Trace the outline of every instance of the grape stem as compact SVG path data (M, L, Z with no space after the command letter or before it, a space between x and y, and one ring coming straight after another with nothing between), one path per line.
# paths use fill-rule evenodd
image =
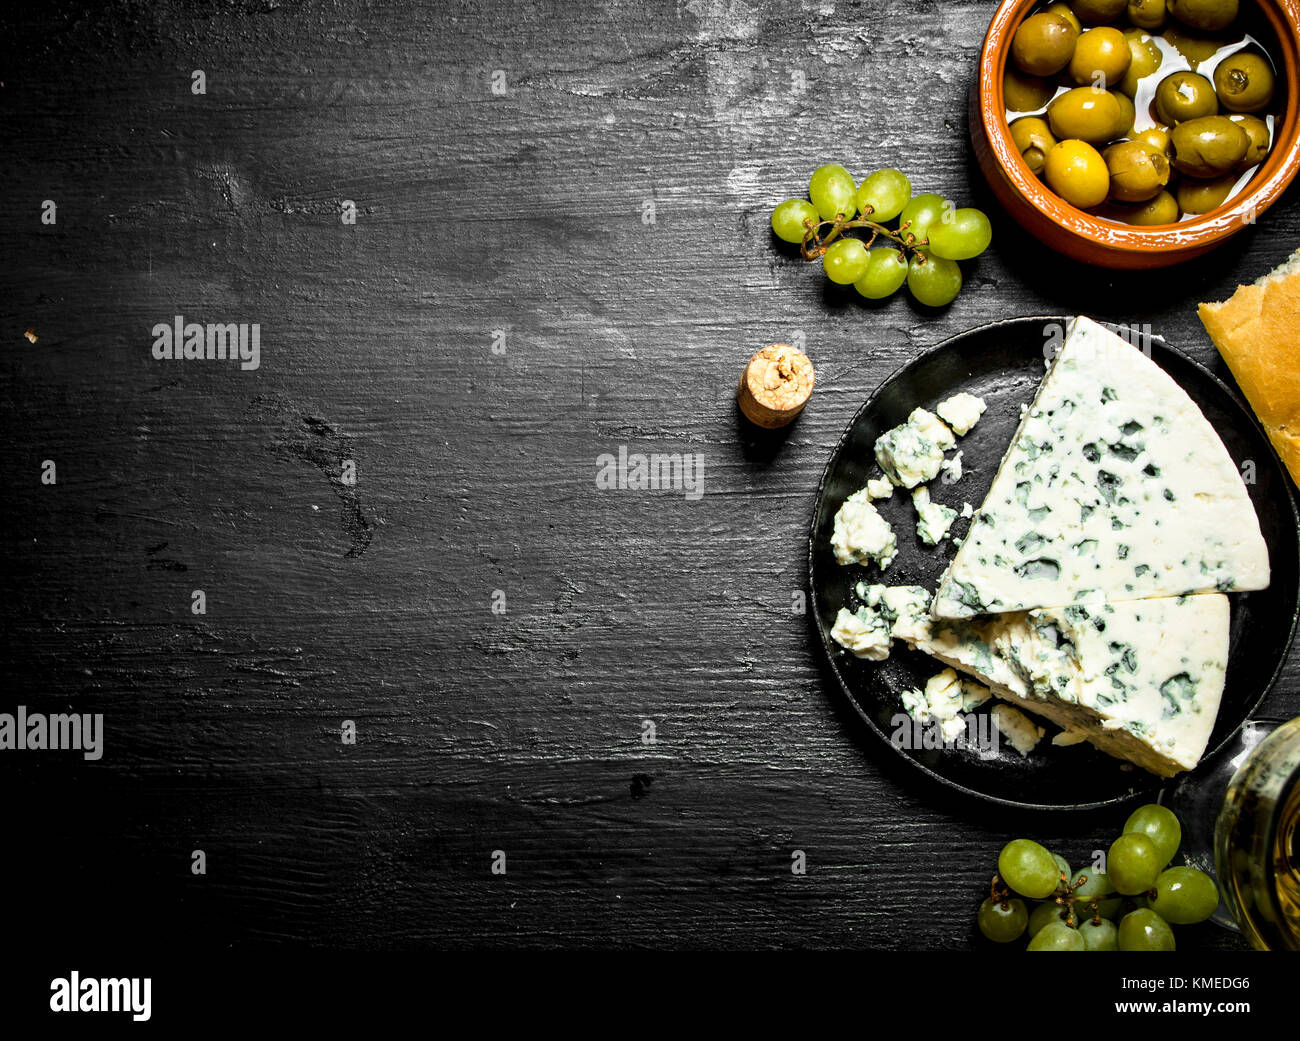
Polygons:
M805 220L804 225L807 230L801 243L801 256L809 261L822 257L827 252L827 247L844 233L854 228L865 228L870 230L871 234L864 244L869 249L881 235L885 237L908 259L915 258L920 265L926 262L926 257L919 247L928 244L928 239L918 242L915 236L906 232L912 221L903 222L897 230L893 231L863 216L848 220L841 214L837 214L835 220L816 222ZM828 225L830 229L823 237L820 229ZM874 208L868 205L865 210L874 213Z
M1013 893L1002 881L999 875L995 873L991 880L990 887L990 901L995 904L999 904L1005 911L1008 907Z

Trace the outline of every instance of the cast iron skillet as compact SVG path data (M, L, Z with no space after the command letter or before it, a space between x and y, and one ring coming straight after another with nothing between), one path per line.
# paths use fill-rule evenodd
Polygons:
M820 485L810 533L810 574L816 624L834 676L854 707L884 745L945 786L993 803L1033 809L1086 810L1150 797L1163 783L1159 778L1095 750L1091 745L1052 746L1055 726L1026 759L1004 741L995 756L983 758L970 748L907 749L890 741L903 690L920 686L943 665L897 641L887 662L863 661L842 650L829 637L839 608L859 606L854 586L863 579L890 585L919 584L933 589L956 550L950 538L931 548L916 539L914 510L907 491L875 504L897 534L900 554L887 571L837 564L828 545L835 513L844 500L878 472L873 453L875 440L919 405L933 410L940 401L963 389L984 399L989 407L975 428L959 442L965 474L957 484L932 483L933 498L950 506L981 505L1020 418L1020 404L1030 402L1045 373L1045 345L1048 327L1066 328L1067 317L1028 317L992 323L955 336L916 358L887 379L858 411L833 452ZM1230 652L1225 692L1204 758L1216 752L1256 710L1282 667L1296 626L1300 585L1300 524L1285 472L1255 418L1217 377L1152 335L1150 356L1184 388L1216 429L1239 468L1252 461L1256 483L1248 485L1270 553L1271 585L1267 590L1230 595L1232 614ZM958 519L950 534L964 536L970 521Z

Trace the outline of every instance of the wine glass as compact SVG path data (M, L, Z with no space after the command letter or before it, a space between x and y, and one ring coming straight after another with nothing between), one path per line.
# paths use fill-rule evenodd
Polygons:
M1183 856L1188 865L1216 876L1222 900L1211 921L1239 932L1258 950L1300 950L1300 717L1286 721L1263 719L1248 721L1226 747L1161 793L1159 801L1175 812L1183 826Z

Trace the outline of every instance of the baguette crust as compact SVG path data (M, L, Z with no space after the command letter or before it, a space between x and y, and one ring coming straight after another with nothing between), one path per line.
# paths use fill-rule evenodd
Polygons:
M1295 480L1300 485L1300 250L1285 264L1253 284L1240 286L1229 301L1199 304L1199 317L1264 427L1277 452Z

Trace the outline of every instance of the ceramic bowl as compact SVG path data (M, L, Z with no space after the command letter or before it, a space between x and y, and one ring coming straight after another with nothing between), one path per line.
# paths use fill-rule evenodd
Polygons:
M1173 224L1139 227L1117 223L1078 209L1052 192L1027 166L1011 139L1003 98L1003 79L1015 31L1041 0L1004 0L996 10L981 50L978 76L971 95L971 133L977 160L999 201L1019 224L1056 251L1083 262L1118 269L1138 269L1170 266L1206 253L1257 220L1281 196L1300 166L1300 0L1244 0L1243 6L1254 3L1268 39L1264 40L1278 69L1277 93L1270 109L1276 115L1272 150L1245 188L1214 211Z

